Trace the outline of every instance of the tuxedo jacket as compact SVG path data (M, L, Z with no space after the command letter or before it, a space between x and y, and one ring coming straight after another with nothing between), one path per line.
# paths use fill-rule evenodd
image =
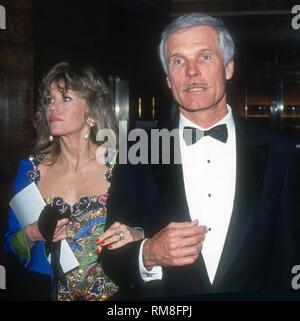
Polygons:
M146 296L154 298L184 297L215 293L267 293L285 293L293 291L291 284L293 275L291 271L294 265L300 264L300 221L299 174L296 155L296 147L289 139L271 130L235 117L236 137L236 185L233 209L229 226L221 257L213 284L210 283L201 253L196 263L182 267L164 268L162 281L143 282L140 277L138 263L140 241L131 243L117 250L111 251L105 250L100 258L106 273L119 284L124 300ZM111 191L108 203L108 216L107 227L115 221L144 228L146 237L150 237L171 222L191 221L185 193L182 166L171 161L170 165L117 165L111 187ZM174 120L168 129L178 127L178 121Z

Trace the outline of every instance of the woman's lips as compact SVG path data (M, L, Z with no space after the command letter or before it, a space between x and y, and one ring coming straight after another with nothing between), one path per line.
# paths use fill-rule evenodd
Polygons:
M60 117L54 116L50 116L49 121L50 122L62 121L62 119L58 118Z

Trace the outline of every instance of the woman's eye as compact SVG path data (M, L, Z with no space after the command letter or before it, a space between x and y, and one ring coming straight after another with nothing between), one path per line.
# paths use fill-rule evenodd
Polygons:
M63 95L63 101L66 102L70 101L73 99L69 96L65 95Z
M48 96L44 98L44 103L46 106L50 106L52 103L53 105L54 99L50 96Z

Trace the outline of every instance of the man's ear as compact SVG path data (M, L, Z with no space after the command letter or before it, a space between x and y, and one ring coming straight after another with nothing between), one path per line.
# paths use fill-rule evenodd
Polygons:
M171 83L168 76L166 77L167 83L169 88L172 89Z
M226 65L225 70L225 76L227 80L230 80L232 77L234 70L234 61L232 60Z

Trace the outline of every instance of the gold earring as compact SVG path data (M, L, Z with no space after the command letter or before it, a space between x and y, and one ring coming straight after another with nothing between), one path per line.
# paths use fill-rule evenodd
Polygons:
M95 122L92 118L88 118L87 120L87 124L91 127L95 126Z

